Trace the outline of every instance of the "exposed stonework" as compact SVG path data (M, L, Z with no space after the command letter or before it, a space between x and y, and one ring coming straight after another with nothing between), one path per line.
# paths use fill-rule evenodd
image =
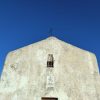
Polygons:
M51 37L41 41L22 48L14 51L10 52L7 56L4 67L0 82L0 100L41 100L42 97L55 97L59 99L57 100L100 100L100 77L96 58L94 54L84 50L78 48L62 41L54 37ZM47 58L48 54L53 54L54 58L54 68L47 68Z

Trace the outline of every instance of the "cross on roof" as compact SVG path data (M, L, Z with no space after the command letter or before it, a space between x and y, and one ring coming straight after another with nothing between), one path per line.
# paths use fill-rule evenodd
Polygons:
M49 32L50 36L53 36L53 30L54 29L50 28L48 34Z

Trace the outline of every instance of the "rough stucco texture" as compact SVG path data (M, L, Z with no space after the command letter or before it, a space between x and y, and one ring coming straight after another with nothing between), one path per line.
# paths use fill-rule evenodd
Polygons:
M59 99L57 100L100 100L100 77L97 63L96 58L94 54L84 50L78 48L62 41L54 37L51 37L36 43L30 45L11 52L8 54L5 63L2 75L0 81L0 100L41 100L42 97L55 97ZM48 54L53 54L55 60L54 63L54 68L47 68L47 58ZM50 80L48 79L51 78Z

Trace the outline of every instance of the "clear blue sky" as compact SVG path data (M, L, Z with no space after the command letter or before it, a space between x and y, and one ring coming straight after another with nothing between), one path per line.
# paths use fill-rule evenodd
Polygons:
M49 36L48 32L51 27L54 29L53 33L56 37L81 48L95 53L97 57L99 65L100 65L100 16L100 0L51 0L0 0L0 73L1 73L3 66L5 58L8 52L27 45L35 42L45 38Z

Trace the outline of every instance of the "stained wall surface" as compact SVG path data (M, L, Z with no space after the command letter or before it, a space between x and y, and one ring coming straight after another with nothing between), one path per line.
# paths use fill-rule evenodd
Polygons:
M96 58L94 54L64 42L54 37L51 37L36 43L30 45L8 53L5 63L2 75L0 81L0 100L41 100L42 97L54 97L59 99L57 100L100 100L100 76L99 72ZM53 54L54 58L54 68L47 68L47 58L48 54Z

